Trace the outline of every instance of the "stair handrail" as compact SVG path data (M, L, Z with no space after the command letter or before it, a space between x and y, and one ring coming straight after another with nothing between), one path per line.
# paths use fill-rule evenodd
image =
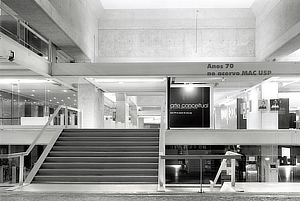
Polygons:
M166 123L166 108L167 107L163 106L161 108L161 119L159 135L159 156L158 167L158 187L157 185L158 191L165 191L165 160L162 160L160 156L165 155L165 141Z
M29 154L32 150L36 144L37 142L40 138L48 126L53 120L54 118L59 112L63 107L61 104L50 117L45 125L44 125L42 129L31 144L26 151L25 153L24 151L25 156L29 155Z
M35 138L31 144L27 149L25 152L21 152L9 154L0 154L0 158L13 158L18 157L22 155L27 156L32 150L48 126L53 120L54 118L58 113L63 106L59 106L51 116L48 120L46 124L43 127L39 133Z
M49 143L47 145L43 152L37 161L34 165L34 166L29 173L25 180L23 185L25 185L30 184L40 168L48 155L50 151L54 145L61 133L62 133L63 129L64 128L60 128L62 129L56 130L56 132L53 136Z
M203 181L202 183L203 178L202 174L203 170L202 163L203 165L203 160L210 159L221 159L226 161L227 159L231 159L231 173L232 171L231 178L231 186L235 186L235 167L236 159L241 159L242 155L240 154L229 151L227 151L225 155L160 155L160 159L166 160L167 159L177 159L175 160L182 159L196 159L200 160L199 170L200 176L200 193L203 193L203 188L202 190ZM210 181L211 188L215 187L214 186L213 181ZM216 179L217 178L219 173L217 173ZM219 167L222 167L222 163L221 166Z
M62 105L59 105L54 112L50 117L47 122L43 127L39 133L35 138L31 144L25 152L14 153L10 154L0 154L0 158L4 158L8 159L11 158L15 158L20 157L19 172L19 184L20 186L23 185L23 175L24 161L24 157L29 155L32 150L36 145L38 141L50 124L54 119L62 108L64 107L66 115L68 109L77 111L80 113L81 113L81 110L74 108ZM78 123L79 127L81 127L81 114L80 114ZM67 129L67 125L68 123L66 120L65 122L65 126ZM65 118L67 119L67 115L66 116Z
M222 161L217 173L215 177L215 178L211 184L213 188L215 186L221 174L222 170L226 170L226 167L225 169L227 160L225 157L223 160L222 158ZM225 154L226 156L229 155L236 155L241 156L241 154L231 151L227 151ZM231 174L234 176L235 172L234 174L235 171L234 170ZM231 166L233 166L232 164Z

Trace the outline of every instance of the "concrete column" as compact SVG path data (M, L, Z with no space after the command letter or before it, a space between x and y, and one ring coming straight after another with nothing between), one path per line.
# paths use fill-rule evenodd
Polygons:
M247 125L247 129L261 129L262 127L262 118L261 120L262 114L262 110L261 112L258 108L258 100L261 100L262 98L261 87L257 87L248 92L247 97L248 101L251 102L251 111L248 112Z
M138 120L138 128L140 129L144 129L144 118L139 117Z
M130 105L130 112L131 122L133 126L137 127L138 125L137 121L138 123L137 110L137 106L135 105Z
M128 128L129 124L129 105L128 103L126 94L122 93L118 94L116 94L116 123L117 125L121 124L121 127Z
M268 182L268 174L269 166L271 163L276 164L278 163L278 146L276 145L265 145L261 146L261 173L260 173L262 180L262 182Z
M80 109L84 112L82 116L83 118L82 122L83 122L82 128L104 128L104 95L102 91L98 89L93 85L89 84L79 84L78 89L78 109Z

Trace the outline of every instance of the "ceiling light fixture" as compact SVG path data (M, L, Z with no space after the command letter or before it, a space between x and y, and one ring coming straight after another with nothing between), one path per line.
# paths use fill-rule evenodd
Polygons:
M27 83L32 84L45 83L49 82L48 80L44 80L32 79L0 79L0 83L3 84L19 83Z
M165 78L104 78L102 79L94 79L95 82L104 83L141 83L158 82L164 82L165 80Z

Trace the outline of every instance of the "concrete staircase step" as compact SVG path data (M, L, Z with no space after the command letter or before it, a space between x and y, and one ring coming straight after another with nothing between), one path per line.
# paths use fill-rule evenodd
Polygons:
M155 129L124 129L68 129L63 131L51 150L34 179L32 183L157 183L158 179L158 169L159 131Z

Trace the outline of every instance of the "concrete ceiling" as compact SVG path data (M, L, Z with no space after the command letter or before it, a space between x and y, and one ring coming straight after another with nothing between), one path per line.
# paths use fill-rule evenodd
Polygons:
M123 1L117 0L100 0L105 10L106 9L157 9L180 8L250 8L255 0L121 0Z

